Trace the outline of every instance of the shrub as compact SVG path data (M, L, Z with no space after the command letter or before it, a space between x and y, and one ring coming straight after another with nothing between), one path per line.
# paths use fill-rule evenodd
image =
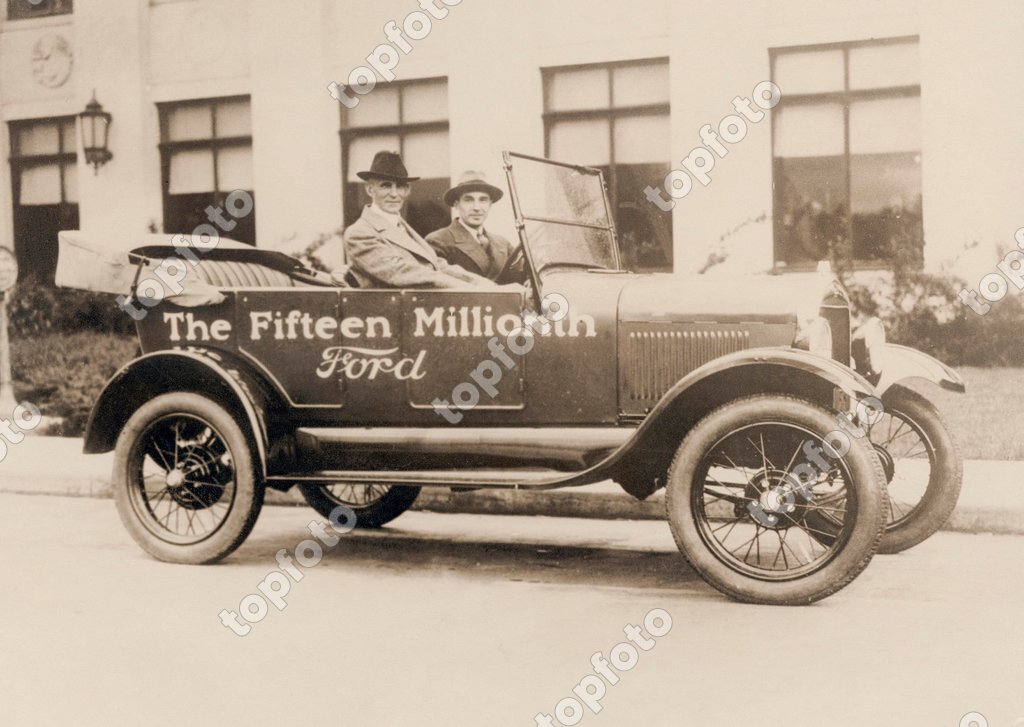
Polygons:
M8 298L8 312L12 337L34 337L53 332L91 331L124 335L134 335L134 322L131 317L118 307L113 295L55 287L31 278L19 283Z
M71 334L53 333L35 338L12 339L12 373L15 392L19 401L27 400L38 406L44 415L63 418L63 424L50 432L56 436L81 436L93 404L104 385L117 369L134 356L137 346L135 339L107 333L80 332Z

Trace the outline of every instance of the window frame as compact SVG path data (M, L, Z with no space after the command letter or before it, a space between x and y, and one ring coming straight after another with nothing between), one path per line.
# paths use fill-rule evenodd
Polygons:
M170 172L171 159L177 152L195 150L209 150L212 156L214 189L211 193L215 201L213 206L224 206L224 200L233 190L223 190L220 185L218 151L222 149L248 147L251 151L253 142L253 134L217 137L216 107L220 104L243 102L249 103L251 120L251 95L241 95L162 102L157 102L160 140L158 146L161 159L161 182L163 225L166 229L166 222L170 212L170 197L180 195L172 195L169 190L171 181ZM170 115L175 109L205 106L210 110L210 138L180 140L169 140L168 128ZM249 215L256 214L254 209Z
M649 116L665 116L671 121L671 88L669 92L669 100L661 103L641 104L626 106L616 106L614 91L614 70L619 68L663 65L670 68L671 58L666 56L659 56L636 59L542 67L544 146L544 157L551 159L551 137L554 126L563 121L608 120L609 163L605 183L614 218L619 207L619 180L616 172L615 137L616 123L622 118L635 118ZM599 108L551 111L551 91L553 77L559 73L600 69L606 72L608 91L608 107ZM668 267L670 271L674 269L675 259L674 253ZM671 162L666 157L666 164L671 168ZM617 245L621 235L617 229Z
M345 187L350 184L362 184L349 181L349 152L353 140L365 136L392 135L398 137L399 147L396 151L405 159L405 141L407 136L419 133L442 132L448 133L450 142L450 109L445 120L404 123L404 100L405 90L412 87L436 84L443 84L447 94L449 85L447 76L433 76L421 78L397 80L389 82L379 82L372 93L378 89L393 88L397 90L398 98L398 124L388 124L348 126L349 109L339 101L340 119L339 135L341 148L341 158L343 226L347 227L357 220L344 218L346 208L344 204ZM449 170L448 177L450 183L452 170Z
M829 103L842 105L843 114L843 155L845 166L845 194L848 212L846 223L847 234L852 248L853 240L853 217L851 201L852 171L850 148L850 105L858 101L901 98L921 98L921 84L913 84L878 88L850 89L849 57L851 49L915 43L920 47L920 37L916 35L769 48L769 64L771 81L776 82L776 61L781 56L816 51L841 50L843 58L843 91L786 94L784 88L782 97L772 112L771 138L773 230L773 273L815 271L817 262L786 263L780 266L778 223L778 212L782 190L778 177L778 159L775 154L777 127L774 115L786 106L814 105ZM883 259L852 259L847 262L853 270L886 270L892 267L892 261Z
M27 0L7 0L6 19L12 21L22 20L73 14L73 0L41 0L36 7Z
M78 205L78 201L72 202L67 201L67 186L65 178L66 168L70 165L77 165L77 127L78 121L75 115L60 116L8 121L10 148L9 159L12 177L12 202L14 207L20 207L21 173L26 168L51 164L57 164L59 168L61 198L57 205ZM53 124L57 125L58 152L47 154L21 154L19 134L22 129L45 124ZM69 151L64 148L64 136L60 129L64 122L70 122L74 131L74 147Z

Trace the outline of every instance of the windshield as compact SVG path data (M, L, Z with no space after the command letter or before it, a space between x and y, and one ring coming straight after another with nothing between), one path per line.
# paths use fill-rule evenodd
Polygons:
M517 221L522 223L522 242L527 247L537 272L554 265L617 270L619 266L613 224L609 217L602 176L599 170L567 165L506 152L505 158Z

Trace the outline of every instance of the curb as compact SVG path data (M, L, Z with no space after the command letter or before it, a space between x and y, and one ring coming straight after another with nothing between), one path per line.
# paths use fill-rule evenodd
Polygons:
M666 520L663 493L658 493L644 501L638 501L628 494L578 489L539 491L483 489L471 492L452 492L444 488L424 488L412 509L429 512L495 515L560 517L605 520ZM942 529L950 532L1024 535L1024 513L1015 508L974 507L959 505ZM0 477L0 493L13 494L105 498L113 497L108 478L83 478L76 480L55 477L33 478L29 485L9 477ZM268 490L265 503L269 505L290 506L306 506L297 488L286 492Z

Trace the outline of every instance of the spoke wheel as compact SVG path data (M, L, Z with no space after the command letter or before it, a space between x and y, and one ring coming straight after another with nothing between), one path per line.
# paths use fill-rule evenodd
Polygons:
M936 409L923 397L908 389L898 386L890 389L882 398L885 414L870 427L868 435L872 443L880 452L888 479L889 504L886 528L879 551L886 553L901 552L925 540L943 526L956 506L962 482L962 462L955 442Z
M356 515L355 527L371 529L380 527L396 518L410 508L420 492L420 488L411 486L365 485L339 483L326 485L303 483L298 486L306 502L325 518L329 518L332 511L336 506L342 505L354 511Z
M219 560L237 548L252 529L262 504L264 486L258 477L246 437L230 414L210 400L194 394L176 393L157 397L139 409L128 421L119 438L115 452L114 487L115 499L121 519L136 542L154 557L172 562L205 563Z
M877 546L883 524L885 501L884 476L877 455L865 443L856 443L825 472L810 464L807 452L808 441L820 448L822 439L836 427L828 412L806 402L782 396L756 396L729 403L708 415L691 430L679 448L668 477L667 505L670 524L679 548L704 579L723 592L744 601L773 604L801 604L818 600L842 588L866 567ZM824 543L814 523L825 513L837 526Z

